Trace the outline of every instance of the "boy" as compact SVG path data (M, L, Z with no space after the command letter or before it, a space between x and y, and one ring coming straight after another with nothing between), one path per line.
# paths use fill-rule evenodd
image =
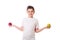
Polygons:
M39 29L39 24L37 19L33 17L33 16L35 12L35 10L33 6L29 6L28 5L27 10L28 17L23 19L22 24L22 26L20 27L15 26L17 25L11 25L14 27L22 31L23 31L23 40L35 40L35 31L37 33L47 28L47 26L41 29Z

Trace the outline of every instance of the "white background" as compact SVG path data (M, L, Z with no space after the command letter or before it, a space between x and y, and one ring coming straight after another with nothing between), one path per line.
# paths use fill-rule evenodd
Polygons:
M21 22L24 17L27 17L26 8L29 4L30 5L34 6L35 10L35 12L34 17L38 19L39 21L40 28L42 28L48 24L49 22L51 25L51 29L46 29L40 32L41 33L36 33L36 40L60 40L60 1L58 0L0 0L0 40L22 40L23 32L20 31L13 27L10 27L9 29L8 23L11 22L16 25L20 27L21 26Z

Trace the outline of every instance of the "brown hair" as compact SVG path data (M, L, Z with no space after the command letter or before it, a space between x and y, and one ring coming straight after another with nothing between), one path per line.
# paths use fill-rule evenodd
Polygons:
M33 9L34 12L35 10L33 6L27 6L27 11L29 9Z

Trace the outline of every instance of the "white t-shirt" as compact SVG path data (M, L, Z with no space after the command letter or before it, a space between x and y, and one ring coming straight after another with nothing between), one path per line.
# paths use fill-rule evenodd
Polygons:
M24 18L22 22L22 26L24 27L23 36L23 40L35 40L35 28L38 28L39 26L38 20L34 18Z

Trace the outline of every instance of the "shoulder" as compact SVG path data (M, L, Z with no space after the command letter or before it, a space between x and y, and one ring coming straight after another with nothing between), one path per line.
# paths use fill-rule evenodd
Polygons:
M38 19L36 18L33 19L36 21L38 21Z

